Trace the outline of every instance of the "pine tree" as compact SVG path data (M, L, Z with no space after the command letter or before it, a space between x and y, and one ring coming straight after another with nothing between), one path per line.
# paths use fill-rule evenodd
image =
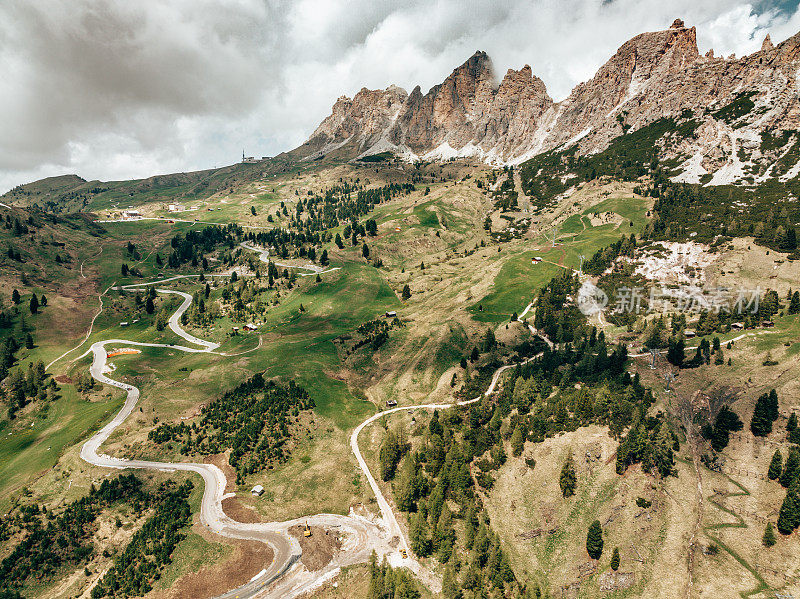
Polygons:
M403 300L408 300L411 296L411 292L410 288L408 284L405 284L402 290L402 292L401 296Z
M796 413L792 412L788 420L786 430L790 433L797 429L798 425L798 419Z
M147 314L153 314L154 312L154 304L153 300L149 295L148 297L145 304L145 310Z
M667 360L672 364L676 366L681 367L685 359L685 342L681 339L675 340L674 338L670 337L668 341Z
M486 352L490 352L495 348L497 344L496 340L495 335L491 328L487 328L484 338L484 347Z
M658 470L661 477L667 477L673 472L674 460L673 444L674 444L671 432L667 424L662 422L659 427L652 444L652 457L655 466Z
M397 466L405 450L405 441L396 433L392 430L389 430L381 446L379 454L379 459L380 473L382 480L386 481L390 480L394 477Z
M414 510L416 497L415 488L415 480L416 476L413 457L409 455L404 459L396 489L395 495L398 507L404 511L410 512Z
M33 314L37 314L38 312L39 304L38 299L35 293L34 293L31 298L31 299L29 303L29 309L32 315Z
M447 563L450 559L455 545L456 537L455 531L453 527L452 516L449 507L445 504L442 509L436 527L436 539L437 557L441 563Z
M766 526L764 533L762 537L762 545L766 547L771 547L776 544L776 539L774 530L773 526L770 521Z
M597 520L593 521L588 530L586 544L587 552L592 559L598 559L602 556L604 542L603 541L601 523Z
M771 480L776 480L780 477L782 470L783 466L783 462L782 455L780 450L776 450L773 456L769 466L768 473L768 478Z
M800 292L794 290L794 293L792 294L788 308L788 314L795 314L800 313Z
M467 549L471 549L476 535L478 523L477 512L474 504L470 504L467 510L465 518L465 545Z
M771 389L768 395L767 403L767 417L773 422L778 419L779 415L779 403L777 393L775 389Z
M784 239L783 248L791 251L797 248L797 240L796 231L794 227L788 227L785 234Z
M569 497L575 494L576 482L576 475L572 455L569 455L562 468L559 481L561 490L564 497Z
M34 344L33 339L30 333L27 333L25 339L25 347L28 349L32 349L34 348Z
M765 393L756 400L756 406L753 412L753 417L750 423L750 429L756 437L765 437L772 432L772 412L770 398L769 394Z
M777 528L780 533L786 535L791 534L800 524L800 497L796 481L788 490L779 512L777 523Z
M612 556L610 563L611 570L617 571L619 567L620 563L620 556L618 547L615 547L613 551Z
M16 305L20 304L21 299L19 291L15 288L12 292L12 297L11 295L12 302Z
M421 557L427 557L431 551L431 543L429 529L427 522L423 515L419 511L411 517L412 519L409 534L412 552Z
M778 481L786 488L789 488L795 480L800 470L800 450L797 446L793 446L785 462L783 471Z
M460 590L457 578L453 566L449 565L445 569L442 584L442 595L447 599L458 599L460 596Z
M522 430L520 425L518 424L515 428L513 433L511 437L511 441L512 452L515 457L520 456L524 448L524 438Z

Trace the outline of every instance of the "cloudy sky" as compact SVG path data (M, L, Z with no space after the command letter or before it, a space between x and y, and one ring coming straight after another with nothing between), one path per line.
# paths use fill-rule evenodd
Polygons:
M564 98L575 84L587 79L625 40L642 31L665 29L677 16L697 27L699 50L741 55L758 49L767 31L776 43L800 31L799 0L754 0L748 3L724 0L200 0L2 0L0 12L0 193L18 184L54 174L75 173L89 179L119 179L213 167L235 162L244 148L248 155L272 155L303 143L340 94L352 95L362 87L382 88L394 83L410 90L419 83L425 92L478 49L488 51L500 76L509 68L530 64L556 100Z

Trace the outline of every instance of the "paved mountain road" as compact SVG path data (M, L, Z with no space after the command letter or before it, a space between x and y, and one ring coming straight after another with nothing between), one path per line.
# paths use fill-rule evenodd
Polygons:
M391 507L371 473L358 445L358 436L364 428L378 419L396 412L420 409L444 409L471 404L480 400L481 396L464 402L403 406L376 413L357 426L350 438L351 448L376 497L381 514L381 521L377 523L356 515L319 514L285 522L243 523L233 520L224 513L222 502L227 481L221 469L212 464L121 459L101 452L101 448L110 436L133 413L141 394L137 387L111 378L105 373L108 359L107 345L120 345L163 348L193 353L216 353L219 344L194 337L180 327L180 318L192 303L192 295L181 291L159 288L158 293L179 295L184 299L169 320L169 328L190 345L171 345L115 339L96 341L81 357L92 354L91 376L98 381L125 391L126 399L120 411L81 447L80 458L93 465L105 468L192 472L201 475L204 485L199 517L201 523L212 531L224 537L264 542L273 549L273 561L248 583L222 595L217 599L289 599L305 593L336 574L341 567L367 561L373 550L389 559L391 563L408 567L422 578L434 591L438 591L439 580L411 556L402 559L398 549L408 549L408 543ZM298 541L287 532L292 525L307 523L311 525L337 529L343 534L343 550L322 571L310 572L298 564L302 553ZM120 290L129 290L198 275L180 275L156 281L122 286ZM498 368L484 396L492 395L503 372L516 365L507 365ZM398 539L392 547L393 538Z
M253 597L293 597L313 587L321 576L329 576L336 568L368 560L373 549L383 556L393 551L381 526L362 517L322 514L285 522L259 523L240 523L228 517L222 508L222 501L227 482L224 474L217 466L210 464L121 459L101 452L101 446L110 436L133 412L141 394L137 387L111 378L105 374L108 358L107 345L120 345L164 348L192 353L213 353L220 345L194 337L180 327L180 318L191 304L193 298L190 294L178 291L158 288L159 293L179 295L184 299L168 321L170 329L190 344L198 347L140 342L114 338L95 342L81 357L92 354L90 373L97 381L124 390L127 398L119 412L81 447L80 458L97 467L121 469L149 469L169 472L180 471L198 473L205 483L200 511L200 522L214 532L229 538L260 541L269 545L273 551L273 561L248 583L221 596L242 599ZM323 571L311 573L296 565L302 554L298 541L287 532L290 526L305 523L337 529L344 533L346 550ZM119 289L127 290L185 277L181 276L152 282L123 286Z

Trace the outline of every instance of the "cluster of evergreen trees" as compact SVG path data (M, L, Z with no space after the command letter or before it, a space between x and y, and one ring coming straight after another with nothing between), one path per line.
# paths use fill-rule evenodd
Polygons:
M753 415L751 420L750 429L755 436L766 436L772 432L773 422L779 417L778 406L778 397L774 388L768 393L762 394L757 400Z
M244 236L245 240L268 248L272 248L275 255L285 259L291 257L301 258L306 257L312 261L316 261L316 247L325 242L330 240L330 234L326 232L306 231L296 231L275 227L265 231L249 232Z
M394 477L401 459L410 449L410 443L408 442L402 429L395 430L390 428L387 432L379 452L379 460L380 476L382 480L387 481L392 480Z
M713 425L707 424L702 427L701 433L704 438L710 441L713 449L718 452L723 450L728 445L731 432L739 431L743 429L743 424L738 415L727 406L723 406L718 413Z
M798 219L797 209L788 203L781 205L781 201L762 193L762 201L752 202L752 194L747 195L750 206L744 213L738 212L732 202L734 193L741 197L741 191L734 189L719 190L696 185L672 182L662 171L654 172L651 186L640 192L655 197L654 218L646 227L643 237L658 240L683 240L688 238L689 231L698 233L693 239L697 241L719 243L734 237L754 236L758 243L776 250L792 253L797 250L797 237L794 224Z
M620 240L596 251L588 261L584 262L583 269L587 274L600 275L612 265L619 256L625 256L632 257L637 247L637 243L635 235L631 233L630 237L623 236Z
M776 525L779 532L785 535L790 534L800 526L800 448L794 444L790 450L785 462L781 468L782 457L779 451L774 454L768 473L769 478L778 480L783 487L787 488L786 495L779 511Z
M351 353L364 346L369 345L372 351L378 350L389 338L389 332L394 328L398 328L402 326L401 321L396 317L391 320L384 318L379 318L360 324L355 331L355 340L346 347L346 353ZM337 341L344 343L354 338L350 334L337 337Z
M297 229L304 228L308 231L321 231L337 227L342 223L355 222L362 216L368 214L377 205L400 195L407 195L415 190L415 186L410 183L394 183L381 187L369 189L364 189L358 181L354 184L345 181L340 184L326 189L323 195L315 195L304 201L300 200L295 208L295 215L293 219L293 224ZM307 218L301 219L302 212L307 212Z
M21 220L17 217L7 213L2 220L5 229L11 231L14 236L18 237L29 233L29 229L28 225L35 225L32 216L29 216L26 221Z
M798 430L796 413L792 412L787 425L788 440L792 442L785 463L780 450L775 451L770 462L767 474L769 479L778 481L787 491L778 515L778 519L776 524L778 531L785 535L790 534L800 526L800 447L797 443L795 434ZM762 427L768 423L771 431L773 420L770 420L773 408L773 402L778 400L773 391L758 398L762 406L758 411L762 413L757 422L763 422ZM764 540L769 541L766 530ZM771 544L765 546L770 546L775 543L773 538ZM756 417L754 412L754 421Z
M504 166L503 171L506 175L506 177L499 187L490 192L495 208L499 209L503 212L516 209L518 205L518 193L515 188L514 173L514 166Z
M199 230L189 230L185 236L178 233L170 241L171 251L167 257L167 265L172 268L177 268L187 263L191 263L194 268L201 264L207 269L207 262L203 256L220 247L233 248L243 236L243 229L237 224L222 225L211 225ZM157 255L157 264L162 259Z
M95 529L94 522L102 510L120 501L128 502L137 510L145 509L159 500L158 495L152 495L143 489L141 481L133 475L120 475L116 479L106 480L96 489L93 485L89 494L68 504L57 512L35 504L21 507L17 515L4 519L3 537L7 539L13 533L22 534L22 539L0 563L0 591L15 592L30 582L46 580L63 566L77 566L87 561L95 551L91 540Z
M154 512L145 522L141 529L134 534L124 551L115 557L113 565L93 589L91 593L91 599L101 599L105 597L132 597L143 596L151 590L153 582L158 578L163 567L171 562L171 557L177 545L186 535L180 531L188 525L191 517L191 510L187 499L194 485L189 480L178 486L170 481L165 483L153 494Z
M291 437L291 426L301 410L309 410L315 406L314 401L303 388L298 386L292 381L285 385L280 385L273 380L266 380L260 372L208 404L202 411L202 417L199 423L170 425L165 423L150 431L147 438L158 443L176 442L181 444L180 452L187 455L198 453L205 455L216 454L230 449L229 463L237 472L237 483L242 484L245 475L259 471L272 462L280 462L288 457L287 444Z
M48 402L57 399L59 388L54 379L45 373L44 363L39 359L38 361L29 363L27 369L15 368L9 372L5 385L5 389L0 392L4 394L9 407L9 418L13 419L17 411L25 407L29 401L36 400L43 402Z
M393 481L397 506L409 514L411 548L419 556L435 555L445 566L445 597L459 597L460 589L487 590L520 589L496 535L492 531L480 499L475 492L469 465L474 462L504 460L500 427L502 409L491 400L486 399L468 408L432 414L420 446L412 449L404 438L392 432L387 433L380 455L382 477ZM454 525L455 519L464 521L463 534L455 533L461 528ZM468 558L463 563L460 556L465 554Z
M367 599L419 599L421 595L414 577L407 569L393 569L385 560L379 564L374 551L369 563L370 581Z
M573 302L567 302L567 296L575 297L580 286L579 278L567 270L562 276L554 277L539 291L537 298L537 307L534 320L535 327L540 330L554 343L571 342L575 339L576 333L585 323L585 318Z
M560 349L545 348L541 356L515 368L511 378L500 393L501 406L508 402L508 412L514 406L518 411L511 416L512 429L520 425L524 438L539 443L547 436L595 423L608 425L613 436L618 437L631 423L636 412L647 409L652 402L652 394L639 383L638 373L632 378L624 369L628 350L621 344L609 352L604 335L592 328L583 332L574 345L567 343Z
M676 435L661 417L645 417L643 411L638 411L635 416L634 421L617 450L616 465L617 474L622 474L630 464L641 463L643 470L666 477L674 473L674 452L679 451L679 441Z

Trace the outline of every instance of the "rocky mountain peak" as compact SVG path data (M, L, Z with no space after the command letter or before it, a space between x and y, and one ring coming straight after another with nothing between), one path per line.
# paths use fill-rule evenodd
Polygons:
M800 129L800 103L796 91L800 61L800 33L774 47L768 35L759 52L740 58L716 59L712 50L700 57L695 30L677 18L668 29L639 34L621 45L589 81L577 85L567 99L556 104L529 65L508 69L499 82L487 52L478 51L425 94L418 86L409 94L393 85L383 90L361 90L352 99L342 96L303 149L322 154L345 145L358 156L390 150L411 159L442 159L471 155L490 162L517 163L542 151L577 145L578 152L589 153L604 149L616 138L660 120L678 122L687 112L703 123L696 138L686 141L674 156L694 156L692 178L720 168L725 158L736 161L744 134L757 145L762 129ZM729 121L735 112L720 110L747 94L760 118L739 117L735 127ZM728 164L728 170L740 172Z

